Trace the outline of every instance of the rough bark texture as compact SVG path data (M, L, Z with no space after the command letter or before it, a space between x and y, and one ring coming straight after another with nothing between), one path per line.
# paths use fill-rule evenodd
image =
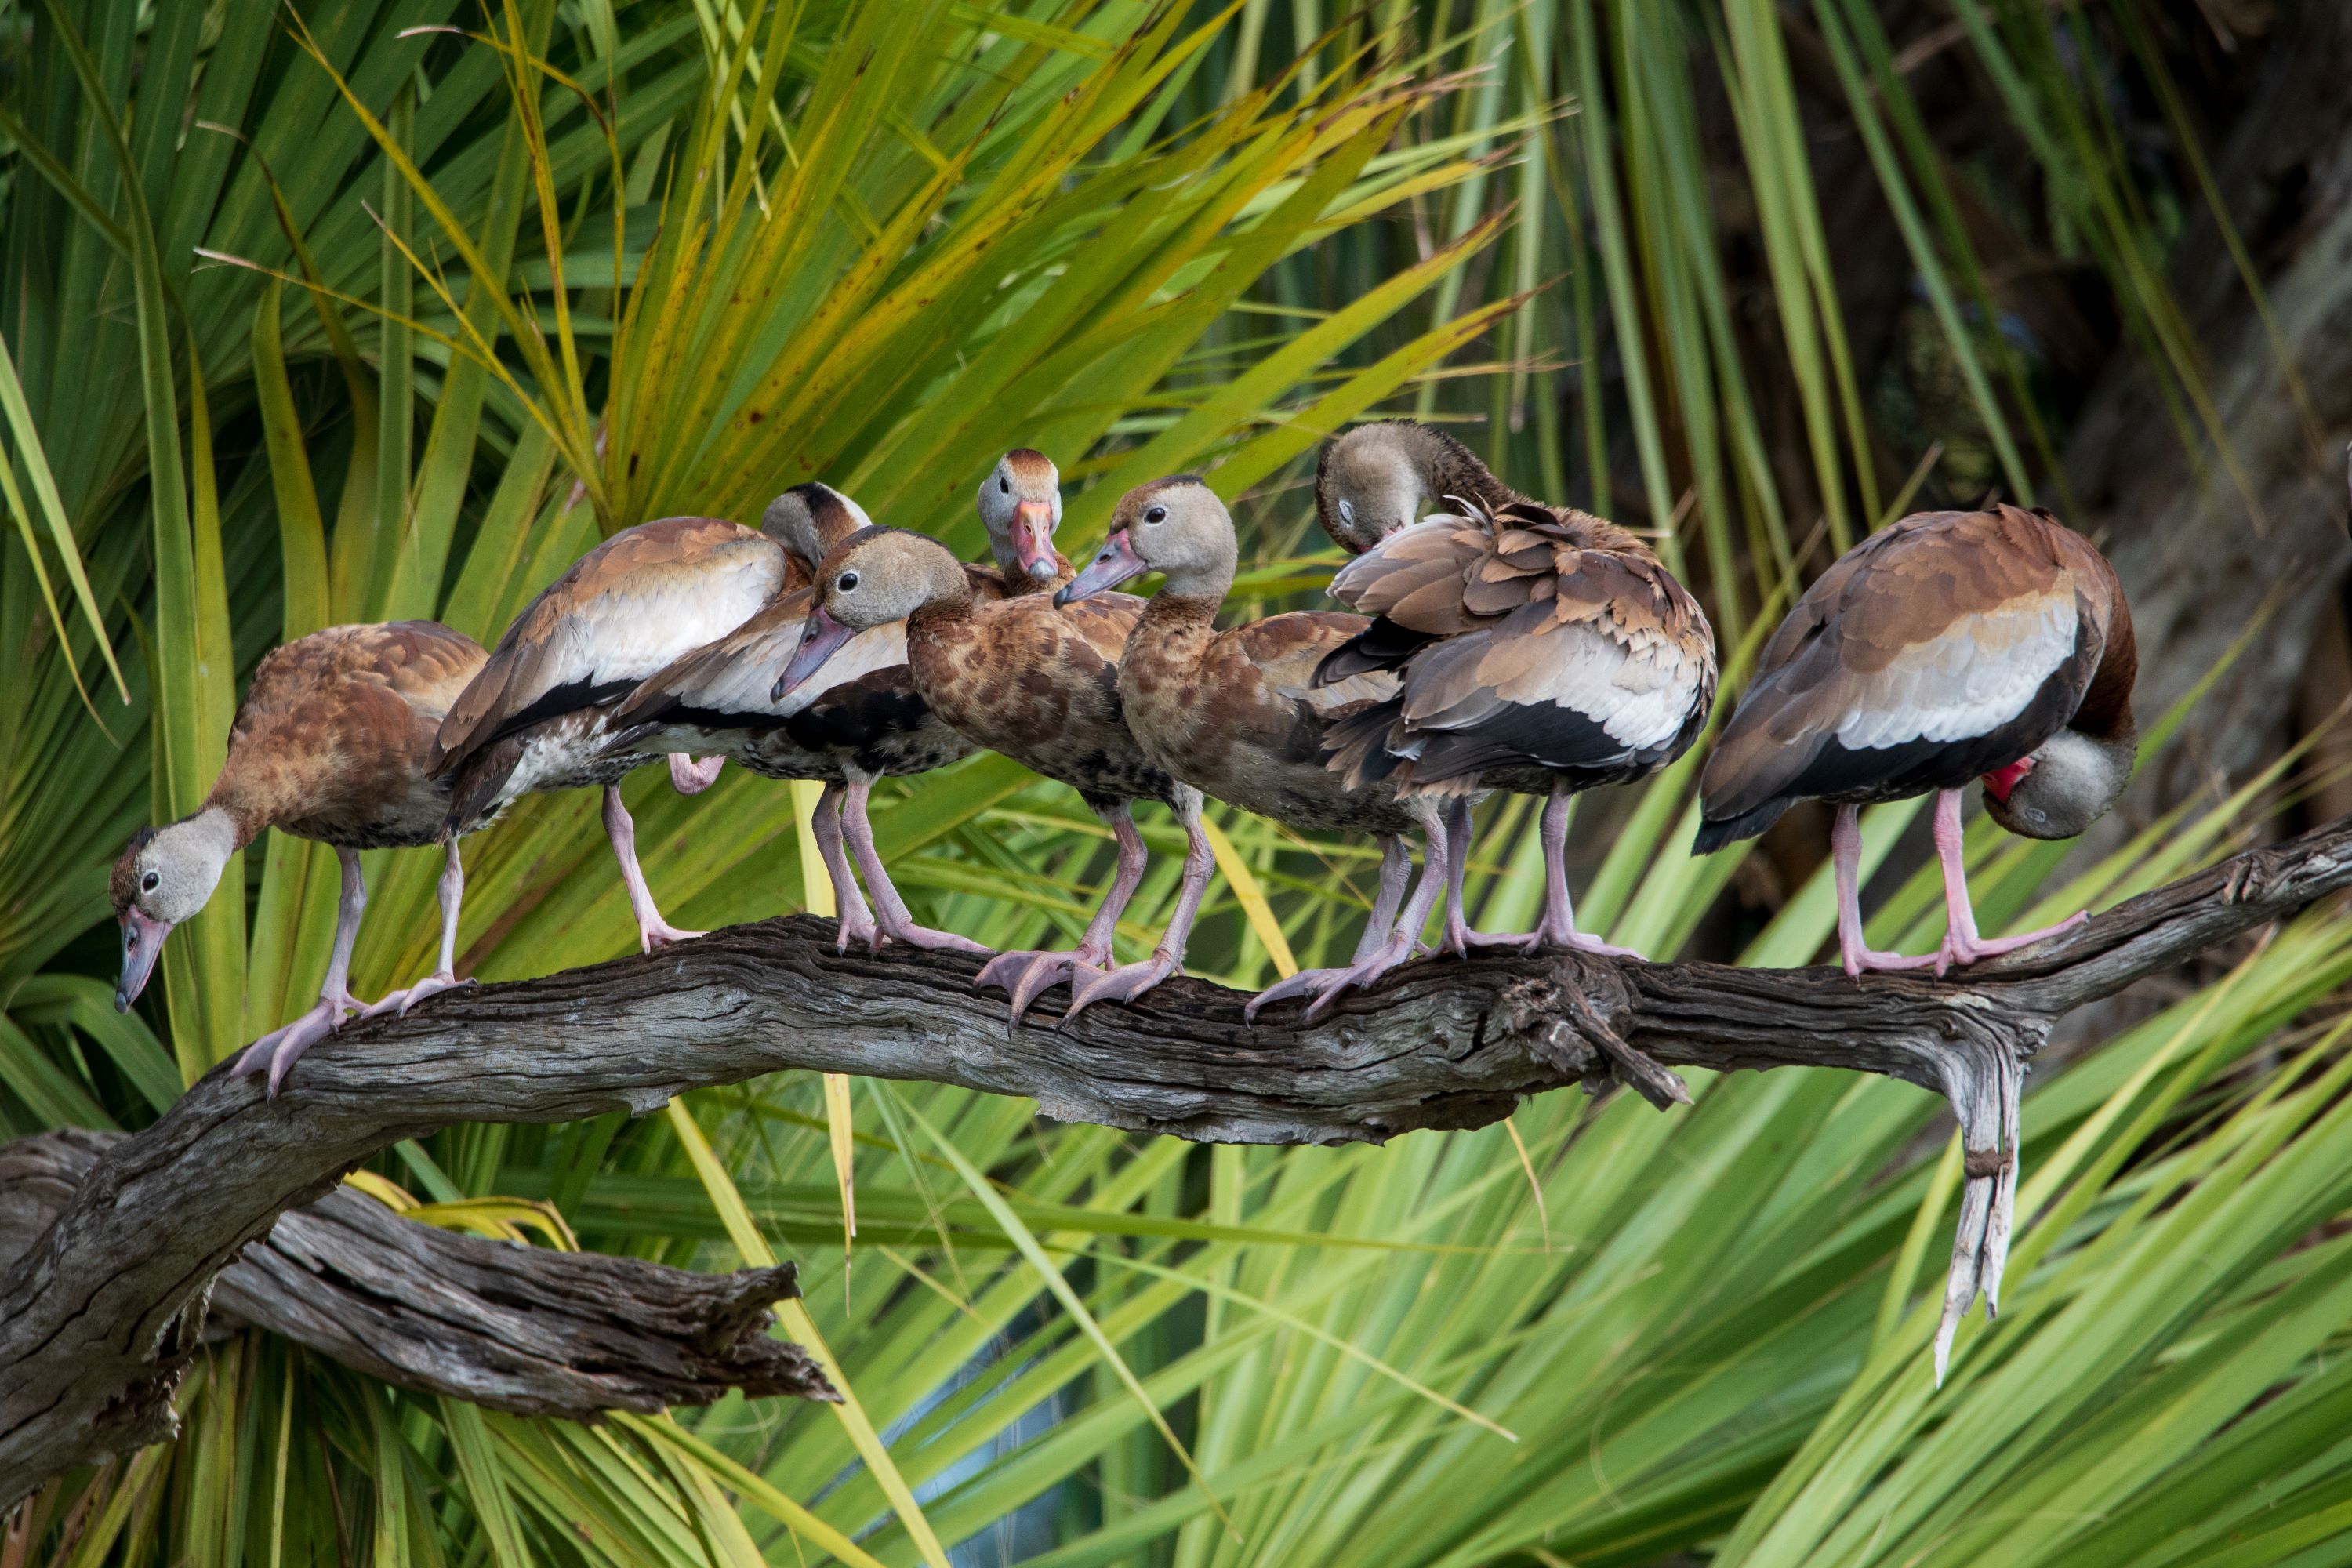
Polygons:
M340 1184L316 1202L281 1215L268 1235L219 1271L211 1289L212 1324L264 1329L300 1343L357 1371L420 1394L450 1396L515 1414L587 1419L614 1408L645 1412L713 1402L730 1391L835 1401L840 1395L800 1347L770 1335L772 1302L799 1295L794 1265L711 1276L624 1258L520 1247L405 1220L365 1194ZM0 1257L20 1257L68 1205L89 1172L125 1135L67 1129L0 1145Z
M443 994L407 1016L357 1023L305 1058L280 1099L215 1069L154 1125L110 1148L0 1288L0 1504L71 1463L171 1436L171 1393L196 1343L213 1279L241 1250L378 1149L456 1121L566 1121L622 1108L649 1112L683 1089L792 1068L935 1081L1034 1099L1047 1116L1202 1140L1280 1143L1377 1141L1419 1128L1473 1128L1502 1118L1521 1097L1571 1084L1646 1079L1653 1099L1672 1098L1658 1063L1726 1068L1820 1065L1894 1076L1947 1095L1960 1118L1970 1171L1954 1255L1948 1321L1982 1288L1996 1294L2014 1185L2016 1093L2026 1063L2063 1013L2352 883L2352 822L2340 822L2133 900L2063 937L1947 982L1914 976L1621 963L1576 954L1416 963L1307 1028L1288 1007L1251 1026L1238 994L1191 979L1168 984L1139 1007L1105 1005L1062 1030L1050 1016L1008 1028L1002 1001L972 993L974 960L894 949L883 956L834 953L831 923L803 917L735 928L661 952L526 982Z

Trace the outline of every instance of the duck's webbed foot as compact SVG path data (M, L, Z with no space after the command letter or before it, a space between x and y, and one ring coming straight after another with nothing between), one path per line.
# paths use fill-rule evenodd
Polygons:
M1345 991L1370 986L1391 971L1413 956L1414 941L1401 931L1392 935L1367 956L1325 983L1305 1012L1308 1022L1318 1018Z
M289 1071L310 1046L338 1031L346 1014L361 1009L360 1001L347 993L321 996L310 1009L287 1024L259 1037L241 1054L232 1070L234 1076L243 1077L267 1069L268 1097L275 1099Z
M1010 996L1010 1021L1018 1025L1035 998L1060 984L1074 983L1084 973L1103 973L1112 955L1082 944L1075 950L1016 950L1001 952L982 968L974 982L976 989L1003 989Z
M2088 921L2087 911L2080 911L2065 921L2034 931L1999 938L1983 938L1966 929L1948 931L1934 962L1939 977L1954 967L1964 967L1982 960L2004 954L2074 930Z
M1425 944L1417 944L1417 953L1438 951L1466 958L1474 949L1507 948L1528 950L1537 944L1535 939L1527 934L1480 931L1455 915L1449 913L1444 921L1444 931L1436 949L1432 950Z
M1316 997L1352 972L1345 967L1303 969L1282 979L1255 995L1244 1007L1245 1019L1253 1022L1260 1010L1276 1002L1300 996Z
M877 925L862 902L854 908L845 908L837 917L836 953L845 953L853 944L865 947L868 952L878 952L886 940Z
M403 1017L417 1004L440 992L476 985L479 983L472 977L459 978L448 971L443 971L421 979L406 988L391 993L361 1011L360 1016L362 1019L391 1013Z
M869 949L877 952L884 939L899 941L922 950L991 955L994 950L957 934L923 926L889 910L887 903L882 910L877 936L869 940Z
M672 943L694 940L708 934L704 931L675 928L656 913L649 919L641 919L638 926L641 952L649 953Z
M1602 957L1647 961L1646 955L1634 949L1615 945L1577 929L1572 917L1549 907L1533 930L1523 936L1485 939L1495 945L1512 945L1529 953L1546 951L1574 951Z
M724 754L712 755L697 762L686 753L670 753L667 759L673 787L677 794L689 796L700 794L716 782L727 760Z
M1075 1017L1084 1009L1100 1001L1132 1002L1181 970L1180 959L1163 952L1156 952L1150 958L1115 968L1075 976L1072 983L1072 1003L1064 1015L1064 1022Z
M1866 973L1886 973L1911 972L1936 966L1940 963L1938 955L1912 956L1870 949L1857 942L1850 943L1841 942L1841 963L1848 976L1857 978Z

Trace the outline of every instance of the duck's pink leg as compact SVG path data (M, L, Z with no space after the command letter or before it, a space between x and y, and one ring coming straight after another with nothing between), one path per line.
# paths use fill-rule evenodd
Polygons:
M647 888L635 852L633 819L623 803L619 786L611 784L604 788L603 821L620 867L640 937L641 952L649 952L670 942L693 939L706 933L672 928L663 918Z
M237 1059L232 1075L242 1076L268 1068L268 1097L274 1099L291 1067L311 1045L340 1029L344 1015L362 1005L347 989L350 961L367 898L357 851L338 848L342 878L337 928L327 973L316 1005L295 1019L257 1039Z
M454 975L455 949L464 888L464 875L457 839L454 835L446 840L445 868L437 884L443 922L437 971L404 990L393 992L364 1010L362 1016L368 1018L392 1010L404 1017L415 1005L441 991L477 984L472 978L461 980Z
M667 759L671 781L677 793L689 796L698 795L711 786L720 773L726 759L723 754L709 756L698 763L686 753L670 753Z
M1370 985L1413 955L1416 940L1449 879L1449 844L1444 824L1435 807L1419 806L1415 814L1423 816L1423 860L1422 873L1388 937L1378 948L1331 981L1308 1006L1306 1016L1311 1021L1324 1012L1343 991Z
M1004 989L1010 994L1012 1021L1017 1024L1036 996L1056 984L1071 980L1079 969L1105 970L1113 963L1115 927L1145 873L1149 854L1132 820L1130 805L1122 801L1096 810L1111 829L1118 846L1118 865L1112 883L1074 951L1031 950L1004 952L982 968L974 985Z
M894 886L874 846L866 806L874 779L854 774L847 781L843 816L847 841L872 896L881 934L922 949L986 954L992 951L963 937L917 924Z
M1577 931L1565 866L1567 828L1572 795L1564 784L1556 784L1546 805L1541 823L1541 837L1547 877L1545 910L1534 931L1522 942L1528 952L1549 947L1575 950L1604 956L1642 959L1644 955L1629 948L1614 945Z
M812 816L812 832L834 889L837 913L836 952L845 952L852 942L865 943L871 950L880 946L880 933L849 864L845 851L840 805L846 787L839 784L827 784Z
M1944 879L1948 928L1934 962L1939 977L1954 966L1963 966L2016 950L2076 928L2087 921L2087 912L2079 912L2056 925L2032 932L1989 940L1979 935L1966 879L1961 791L1939 791L1934 822L1934 837Z
M1131 1002L1181 970L1183 953L1213 868L1213 855L1200 821L1201 796L1187 786L1181 789L1173 808L1187 834L1187 849L1177 901L1167 927L1151 958L1095 973L1073 975L1071 1005L1064 1015L1065 1023L1096 1002L1107 1000Z
M1412 871L1411 856L1402 839L1393 835L1381 835L1382 858L1378 892L1348 967L1305 969L1285 978L1254 996L1244 1006L1245 1018L1253 1021L1259 1011L1270 1004L1294 996L1317 994L1377 952L1395 926L1397 914Z
M1926 967L1936 961L1927 957L1912 957L1871 950L1864 942L1859 903L1859 887L1862 839L1859 826L1859 806L1849 805L1837 806L1831 836L1838 905L1838 934L1843 965L1849 975L1857 978L1865 971L1902 971Z
M1527 948L1538 939L1514 934L1483 932L1469 927L1465 911L1465 887L1473 839L1473 801L1466 795L1449 802L1444 814L1449 872L1440 950L1466 957L1473 947L1505 946ZM1555 792L1555 804L1564 798ZM1551 820L1548 808L1546 824Z

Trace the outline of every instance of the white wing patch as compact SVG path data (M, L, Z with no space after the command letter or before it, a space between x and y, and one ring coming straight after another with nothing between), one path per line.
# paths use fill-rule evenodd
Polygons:
M1520 706L1550 706L1572 711L1598 724L1610 738L1633 752L1670 746L1685 724L1705 677L1700 661L1663 640L1638 650L1593 626L1568 623L1531 639L1549 656L1518 674L1507 675L1493 685L1493 696L1501 703ZM1482 707L1448 724L1448 715L1418 713L1409 696L1406 719L1416 728L1444 729L1483 722L1492 711ZM1481 632L1456 641L1486 640L1494 635Z
M601 681L647 679L682 655L723 637L758 612L782 584L781 554L772 546L727 572L645 573L583 604L573 614L590 625L581 628L584 640L593 639L596 678Z
M1866 699L1843 714L1831 733L1848 750L1884 749L1914 742L1951 742L1986 734L2020 717L2044 682L2074 654L2078 630L2075 601L2070 585L2060 592L2007 604L1989 613L1962 617L1934 640L1913 646L1865 682Z

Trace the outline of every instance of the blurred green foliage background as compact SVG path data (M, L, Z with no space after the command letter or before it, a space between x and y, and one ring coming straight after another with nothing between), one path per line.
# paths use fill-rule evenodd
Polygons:
M304 1005L326 962L333 856L275 834L246 854L137 1014L114 1016L104 870L132 827L191 810L216 771L241 681L266 647L333 621L435 616L483 640L602 533L664 514L736 516L809 477L976 553L971 489L1008 445L1042 447L1069 484L1063 547L1082 554L1128 484L1197 468L1237 507L1247 556L1237 614L1314 602L1331 567L1306 490L1319 438L1373 412L1443 419L1517 486L1653 531L1724 636L1728 689L1784 596L1843 545L1911 507L2001 493L2068 505L2063 447L2099 355L2127 356L2181 446L2233 462L2205 350L2165 270L2192 220L2228 237L2181 70L2219 21L2141 0L19 0L0 8L0 1123L139 1127L220 1057ZM2028 1100L2023 1228L2000 1324L1971 1319L1940 1393L1925 1356L1959 1163L1927 1096L1825 1071L1696 1080L1688 1112L1554 1094L1498 1128L1348 1150L1205 1148L1040 1121L1027 1103L877 1081L851 1093L859 1236L847 1251L823 1088L795 1077L690 1096L664 1119L449 1130L379 1163L432 1218L548 1246L481 1196L545 1204L585 1247L707 1268L793 1256L856 1410L743 1405L583 1427L421 1401L250 1332L215 1343L184 1392L184 1438L50 1484L15 1522L0 1563L1267 1563L2209 1564L2350 1561L2352 1126L2333 994L2352 972L2352 925L2322 911L2091 1031ZM919 917L1003 947L1074 938L1111 868L1108 840L1069 793L991 756L887 789L877 833ZM1636 793L1579 805L1585 925L1650 952L1803 963L1831 933L1827 876L1783 853L1686 858L1695 756ZM472 841L460 971L511 978L625 952L632 929L586 794L534 799ZM652 886L680 924L712 927L801 907L805 796L734 771L693 801L647 770L629 786ZM2295 752L2086 853L1971 835L1987 928L2125 897L2234 847L2315 782ZM1347 949L1371 891L1372 850L1220 813L1230 852L1192 962L1236 985ZM433 947L433 851L381 851L353 982L370 994L422 971ZM1531 802L1491 803L1473 907L1493 927L1535 912ZM1893 865L1872 941L1932 942L1934 884ZM1163 852L1121 932L1148 943L1174 889ZM1910 805L1872 814L1874 857L1912 820Z

